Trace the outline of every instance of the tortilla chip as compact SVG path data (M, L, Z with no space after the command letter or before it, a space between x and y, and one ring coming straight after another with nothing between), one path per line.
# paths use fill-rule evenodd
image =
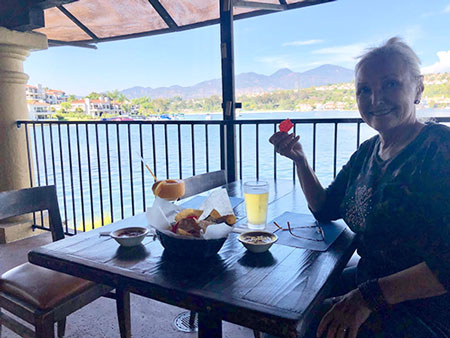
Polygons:
M226 215L225 218L225 223L229 224L227 225L232 225L236 223L236 218L234 214L230 214L232 215Z
M189 236L192 237L194 236L190 233L182 229L178 228L177 230L177 234L185 236Z
M214 209L210 212L209 216L215 219L217 219L221 217L220 213L215 209Z
M175 217L175 221L178 222L182 219L186 218L190 216L196 216L198 219L203 212L203 210L201 210L188 208L179 212Z

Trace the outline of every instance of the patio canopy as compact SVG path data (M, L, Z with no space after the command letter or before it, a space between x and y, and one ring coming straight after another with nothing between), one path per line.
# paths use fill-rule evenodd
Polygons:
M160 34L190 29L220 23L219 0L32 0L27 2L25 9L32 9L28 16L20 22L14 22L4 26L8 28L20 30L33 30L43 33L48 37L50 45L71 45L88 46L93 43ZM335 0L259 0L255 1L233 0L233 20L239 19L319 4ZM20 10L18 4L26 2L21 0L4 0L11 3L16 13ZM8 9L2 13L3 21L8 14Z

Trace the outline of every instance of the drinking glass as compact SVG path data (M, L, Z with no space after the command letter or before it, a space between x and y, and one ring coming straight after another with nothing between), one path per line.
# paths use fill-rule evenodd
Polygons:
M244 195L246 208L247 220L247 224L249 229L265 229L266 225L267 212L268 198L268 189L269 187L268 182L262 181L250 181L244 183Z

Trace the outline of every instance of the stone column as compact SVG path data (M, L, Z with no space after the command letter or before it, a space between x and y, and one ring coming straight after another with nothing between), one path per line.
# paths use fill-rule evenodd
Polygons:
M0 27L0 191L2 191L25 188L30 186L25 133L25 127L17 128L16 121L20 119L28 119L28 115L25 88L29 76L23 72L23 62L32 50L37 50L48 49L48 44L47 37L43 34L32 32L19 32Z

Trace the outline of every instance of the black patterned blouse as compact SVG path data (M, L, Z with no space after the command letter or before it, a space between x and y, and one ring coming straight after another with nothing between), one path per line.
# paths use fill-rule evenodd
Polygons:
M322 211L314 214L318 220L331 220L343 218L351 229L362 236L357 250L361 258L358 268L358 278L360 282L370 278L386 276L418 264L425 261L447 290L450 290L450 128L436 123L427 123L416 138L394 157L385 161L378 156L380 137L376 136L363 143L339 173L335 180L326 190L327 197L325 206ZM444 298L450 300L448 294Z

